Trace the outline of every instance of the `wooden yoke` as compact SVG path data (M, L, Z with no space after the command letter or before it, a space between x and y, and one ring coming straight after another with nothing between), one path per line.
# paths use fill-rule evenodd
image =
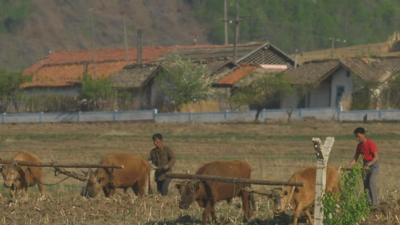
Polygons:
M266 180L260 180L243 178L227 177L205 175L185 174L169 173L165 176L172 179L176 179L197 180L204 180L222 182L227 183L240 184L244 184L265 185L277 185L282 186L280 185L287 186L303 186L303 183L299 182L276 181Z

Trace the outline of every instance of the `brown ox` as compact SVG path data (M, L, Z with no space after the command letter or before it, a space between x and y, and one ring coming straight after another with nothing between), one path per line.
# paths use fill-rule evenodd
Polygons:
M10 191L12 197L15 198L19 190L22 190L26 196L27 188L34 185L37 185L40 192L42 196L44 193L43 178L42 169L39 167L33 167L19 166L16 164L7 164L2 167L1 170L4 182L4 186L9 187ZM35 155L31 153L23 152L19 152L14 156L13 160L20 161L36 163L40 163L40 159Z
M181 196L179 207L182 209L188 209L191 204L196 201L200 207L204 208L202 219L203 224L207 224L210 216L211 215L213 221L216 222L215 208L215 204L220 201L227 200L228 202L235 197L242 197L242 202L244 214L244 219L247 220L252 216L250 201L254 207L254 200L251 194L244 190L244 188L250 185L246 185L232 184L213 181L193 181L175 185L178 189ZM199 168L196 173L198 175L209 175L226 177L245 178L251 178L251 167L247 162L239 161L214 161L206 164Z
M87 186L83 190L81 194L87 197L95 197L102 189L106 197L109 197L114 194L116 188L121 188L125 191L131 187L135 194L139 196L143 196L146 193L147 187L149 192L151 192L150 186L150 166L148 162L139 156L127 153L112 153L104 156L99 164L104 165L122 165L123 169L104 169L102 168L98 169L89 175Z
M274 193L275 199L276 209L276 213L280 213L284 212L288 208L290 204L294 203L293 224L296 225L298 224L298 219L303 211L307 217L310 224L313 224L313 220L310 211L313 205L315 197L315 191L316 167L309 167L302 170L298 171L293 174L289 180L289 182L302 182L304 186L300 187L284 187L278 195ZM328 166L327 171L326 192L330 193L334 192L338 192L340 188L340 176L338 168Z

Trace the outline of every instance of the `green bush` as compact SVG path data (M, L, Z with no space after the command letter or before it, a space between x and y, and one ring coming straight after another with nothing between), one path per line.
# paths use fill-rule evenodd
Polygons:
M156 79L156 81L162 93L165 94L165 100L164 102L171 105L173 110L179 110L185 104L205 99L210 95L210 80L206 78L207 71L205 66L194 62L189 59L185 59L178 55L170 55L163 64L163 68L160 74Z
M323 198L324 212L324 224L329 225L357 225L369 215L370 210L368 200L362 184L362 175L363 171L361 166L357 166L349 171L347 171L342 174L341 185L341 191L335 194L329 193L325 194Z
M86 109L84 110L92 110L101 109L105 107L105 106L109 101L109 100L113 98L115 94L113 90L112 85L110 81L106 79L93 79L89 74L85 74L83 77L81 85L81 90L80 97L81 99L85 99L88 104Z

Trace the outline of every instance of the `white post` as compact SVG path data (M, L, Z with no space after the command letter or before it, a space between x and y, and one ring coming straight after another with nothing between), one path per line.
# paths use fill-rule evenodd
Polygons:
M323 221L324 217L323 209L322 198L324 194L326 186L326 177L327 165L329 158L330 153L334 143L334 137L327 137L323 145L320 138L313 138L312 141L314 145L314 149L316 154L317 160L316 182L315 189L315 196L314 219L314 225L323 225Z

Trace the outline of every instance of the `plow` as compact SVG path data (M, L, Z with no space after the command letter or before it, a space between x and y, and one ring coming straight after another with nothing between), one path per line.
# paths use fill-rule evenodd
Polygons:
M64 163L50 162L38 163L22 161L14 160L0 160L0 166L4 165L8 165L10 164L18 166L36 167L49 168L54 168L54 175L57 176L61 174L70 178L75 179L79 181L86 182L90 173L91 169L96 169L100 168L107 169L123 169L125 165L104 165L96 164L74 163ZM66 169L89 169L89 172L83 171L77 172Z

